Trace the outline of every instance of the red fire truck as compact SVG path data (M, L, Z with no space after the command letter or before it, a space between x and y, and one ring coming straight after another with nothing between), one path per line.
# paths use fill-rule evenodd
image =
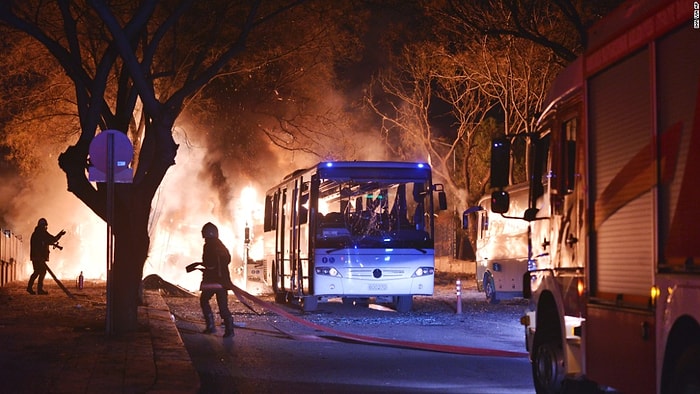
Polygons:
M555 80L536 132L528 135L529 201L522 218L529 225L528 251L530 271L524 276L524 295L530 299L528 310L522 319L537 392L563 392L570 385L586 384L627 393L651 393L700 392L700 200L700 100L700 6L695 1L629 1L589 30L589 49ZM491 211L508 214L510 197L502 181L508 172L509 139L495 140L492 149L492 185L498 186L491 196Z

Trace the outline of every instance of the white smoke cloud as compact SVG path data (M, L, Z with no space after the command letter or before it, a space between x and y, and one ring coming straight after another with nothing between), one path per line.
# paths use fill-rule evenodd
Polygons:
M31 234L40 218L46 218L49 225L48 231L54 235L62 229L66 230L66 235L58 242L63 249L51 249L49 267L59 279L70 280L77 278L82 270L86 278L104 279L106 270L106 224L73 195L66 190L65 176L58 167L53 157L44 170L12 184L22 186L11 191L8 187L3 194L3 203L6 207L5 214L6 226L16 235L22 238L24 261L20 263L19 276L23 278L28 277L33 270L29 258L29 243Z
M249 156L233 147L226 147L216 140L222 137L191 126L183 115L175 129L174 138L180 146L176 159L176 164L169 169L153 201L149 229L151 244L143 275L157 274L166 280L190 290L197 290L201 279L199 271L187 273L184 266L200 260L203 242L200 231L203 224L210 221L218 226L221 240L232 252L231 272L234 283L241 285L245 251L244 236L245 226L249 227L251 235L250 258L262 259L261 234L256 234L262 221L265 192L294 170L310 166L323 159L308 154L286 151L264 140L257 143L259 149L255 156ZM72 194L67 191L65 175L58 167L54 156L47 160L42 173L34 175L20 182L5 182L4 188L0 189L0 202L6 207L3 218L10 229L24 238L24 261L20 270L20 279L26 279L32 271L29 255L29 239L38 219L42 217L47 218L52 235L65 228L67 233L60 242L64 250L52 250L49 265L55 274L68 285L82 272L87 279L106 279L106 224ZM385 160L387 155L380 137L365 126L362 133L338 132L338 138L355 147L337 152L331 152L331 156L345 160Z

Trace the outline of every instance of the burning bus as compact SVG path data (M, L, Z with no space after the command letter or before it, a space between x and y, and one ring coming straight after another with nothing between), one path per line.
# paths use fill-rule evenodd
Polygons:
M434 256L435 212L447 208L445 193L441 184L433 184L430 165L422 163L392 162L341 161L337 162L322 162L312 167L295 171L266 193L263 233L263 244L266 281L271 284L277 302L298 302L307 310L315 310L318 302L340 297L344 303L367 304L372 297L378 302L389 302L399 311L411 310L414 295L432 295L434 283Z

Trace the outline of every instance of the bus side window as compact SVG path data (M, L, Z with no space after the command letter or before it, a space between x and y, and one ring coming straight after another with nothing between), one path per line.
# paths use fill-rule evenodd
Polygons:
M413 198L416 203L413 219L416 230L424 230L425 226L425 214L424 199L426 195L425 184L417 182L413 184Z
M271 195L267 195L265 198L264 226L264 232L275 230L276 228L276 217L277 197L277 193Z
M487 234L489 227L489 223L488 210L483 210L479 212L480 214L480 238L485 238Z
M304 224L308 222L308 216L309 194L309 181L302 183L301 188L301 194L299 204L299 213L298 211L299 219L299 224Z
M299 206L299 224L304 224L308 222L308 209L306 206L308 203L309 194L304 194L306 195L302 195Z

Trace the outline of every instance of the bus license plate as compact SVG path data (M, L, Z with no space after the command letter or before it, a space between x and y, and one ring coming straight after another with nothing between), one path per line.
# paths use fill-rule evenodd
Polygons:
M388 289L387 284L369 284L368 286L370 291L384 291Z

